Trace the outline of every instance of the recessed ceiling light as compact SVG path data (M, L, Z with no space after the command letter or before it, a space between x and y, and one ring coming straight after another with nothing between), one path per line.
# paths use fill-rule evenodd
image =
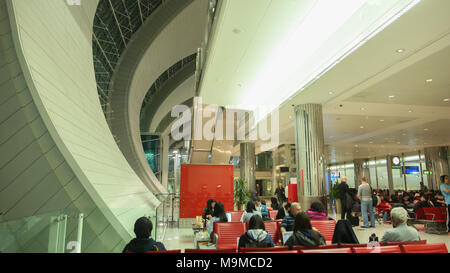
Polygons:
M401 53L405 52L405 49L397 49L396 51L397 53Z
M371 142L370 140L369 144L373 144L372 140Z
M426 82L432 82L434 80L432 79L427 79Z
M425 128L424 131L428 131L430 129Z
M358 147L357 143L356 145L355 143L354 147Z
M384 122L384 119L382 119L378 121L383 122Z
M395 98L395 95L390 95L389 97L390 99Z
M331 91L327 93L330 95L332 95L336 93L332 91Z
M447 98L442 101L446 102L449 102L450 100L450 98Z
M362 111L366 110L366 108L362 107L361 108Z
M361 129L365 128L363 127L365 126L360 126Z
M414 112L412 110L408 110L409 113Z

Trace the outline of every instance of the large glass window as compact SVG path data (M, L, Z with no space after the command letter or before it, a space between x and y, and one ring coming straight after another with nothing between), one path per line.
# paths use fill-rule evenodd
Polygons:
M412 155L410 156L406 156L405 159L405 172L407 187L408 190L420 190L421 175L420 172L420 164L419 155Z
M263 152L257 155L256 156L256 169L261 170L271 170L273 167L272 151L267 151L267 152Z
M145 156L147 160L149 166L153 172L160 182L161 182L161 178L160 176L161 172L160 155L160 136L156 135L141 135L141 139Z
M372 188L378 188L377 181L376 168L376 164L375 160L373 160L368 162L368 166L370 175L370 181Z
M379 189L389 189L388 175L387 171L386 160L384 159L382 160L377 160L376 163L377 170L378 186Z
M356 186L354 172L354 164L346 164L345 167L345 171L347 179L347 183L350 188L355 188Z

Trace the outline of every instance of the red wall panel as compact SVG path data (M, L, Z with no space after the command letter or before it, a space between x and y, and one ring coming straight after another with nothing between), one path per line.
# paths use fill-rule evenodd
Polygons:
M205 165L185 164L181 165L180 184L180 218L194 218L201 215L208 199L214 199L223 203L226 211L233 211L233 192L233 165Z
M294 202L298 202L298 197L297 184L289 184L288 187L288 202L290 203Z

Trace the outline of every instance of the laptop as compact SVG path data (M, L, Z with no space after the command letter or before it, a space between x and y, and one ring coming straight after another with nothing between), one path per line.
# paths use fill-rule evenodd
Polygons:
M290 237L292 236L293 232L294 231L286 231L288 232L283 232L282 234L282 238L283 246L289 238Z
M227 215L228 222L232 222L232 219L231 212L226 212L226 217Z

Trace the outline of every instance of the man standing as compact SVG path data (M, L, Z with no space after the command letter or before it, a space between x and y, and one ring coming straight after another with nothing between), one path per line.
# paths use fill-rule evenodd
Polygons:
M447 175L443 175L440 177L441 183L440 189L445 199L445 201L447 208L447 232L450 232L450 191L449 176Z
M341 212L342 214L341 219L346 219L346 214L347 216L347 220L351 214L352 207L348 207L347 203L351 203L346 201L350 201L351 200L347 200L347 195L350 195L349 188L349 187L347 184L347 179L344 175L341 180L341 182L338 187L339 195L339 197L341 201L341 207L342 211Z
M369 211L370 219L371 223L371 227L375 227L375 219L373 209L372 190L370 186L367 182L365 177L361 177L361 184L358 188L358 192L357 196L361 201L361 211L363 218L364 224L363 228L368 228L368 216L367 211Z
M286 196L285 195L285 190L282 183L279 183L279 185L276 190L275 193L275 195L277 195L278 200L280 204L281 204L287 200Z

